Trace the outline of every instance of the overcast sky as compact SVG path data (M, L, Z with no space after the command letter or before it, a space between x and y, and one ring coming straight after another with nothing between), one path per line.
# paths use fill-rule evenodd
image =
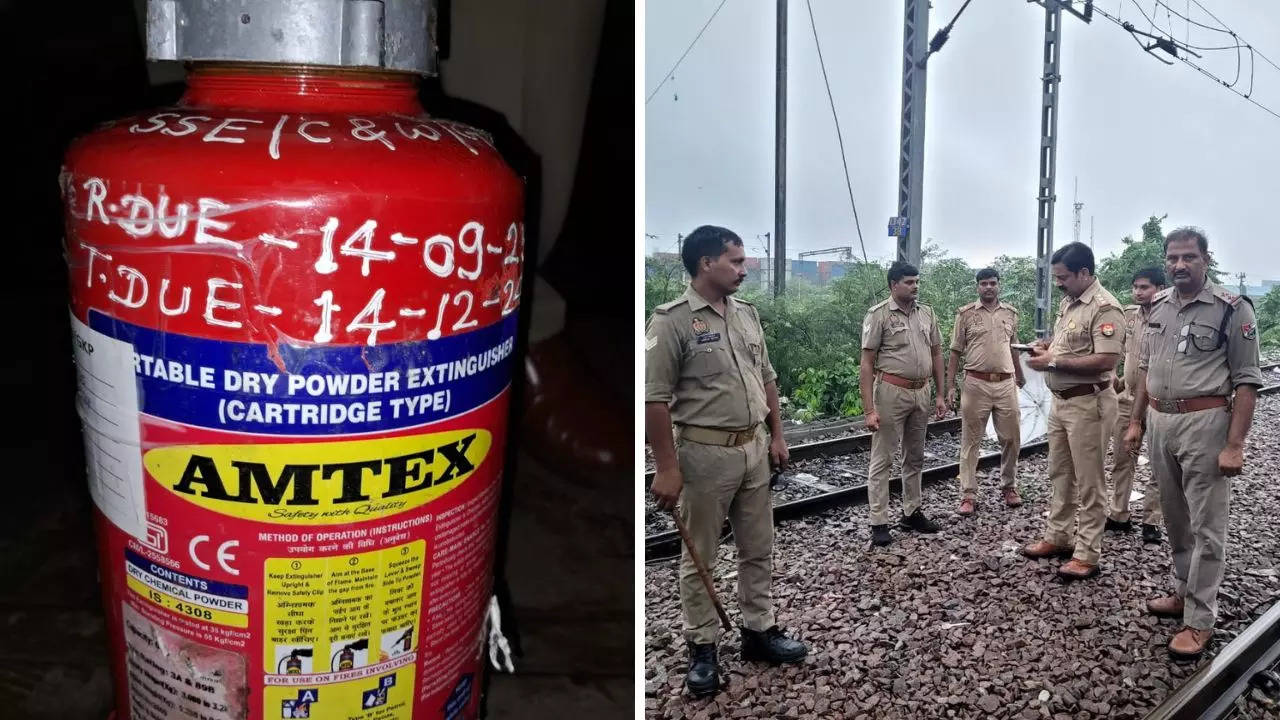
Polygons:
M1073 179L1078 176L1083 212L1081 239L1088 243L1092 215L1097 256L1112 252L1152 214L1169 214L1164 228L1191 223L1203 227L1223 269L1247 272L1249 284L1280 276L1280 250L1275 241L1280 190L1280 120L1181 64L1166 66L1142 51L1126 31L1099 17L1090 26L1064 14L1055 246L1071 241ZM928 70L923 233L974 265L1000 254L1034 255L1044 10L1021 0L973 0ZM677 235L704 223L723 224L743 236L751 255L763 255L757 236L773 229L775 1L729 0L676 72L645 108L645 218L646 251L673 249ZM896 215L903 3L889 0L811 0L839 118L867 255L892 258L895 241L887 236L887 218ZM791 0L789 12L787 253L857 243L831 114L804 0ZM654 89L719 4L719 0L648 0L645 6L645 97ZM1199 0L1208 10L1280 65L1280 3L1251 0ZM1257 59L1252 98L1280 113L1280 71ZM1236 52L1201 52L1204 66L1231 81L1236 72ZM1100 0L1098 7L1148 30L1134 0ZM929 35L950 20L963 0L934 0ZM1191 45L1220 46L1228 36L1190 27ZM1161 9L1155 21L1185 39L1188 24ZM1199 22L1215 24L1193 0L1167 0ZM1248 88L1249 58L1245 53L1240 89Z

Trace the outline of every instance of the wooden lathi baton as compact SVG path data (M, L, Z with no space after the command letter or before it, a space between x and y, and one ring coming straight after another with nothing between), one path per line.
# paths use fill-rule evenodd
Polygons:
M698 555L693 545L687 529L678 511L673 508L672 515L679 533L688 551L700 578L715 608L726 631L732 631L734 628L714 589L711 577L706 566Z

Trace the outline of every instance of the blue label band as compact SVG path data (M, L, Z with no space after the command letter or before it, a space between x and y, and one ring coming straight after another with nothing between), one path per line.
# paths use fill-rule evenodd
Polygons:
M205 593L229 598L248 599L248 586L224 583L187 574L150 561L126 547L124 552L127 563L148 574L182 587Z
M179 423L215 429L270 435L324 435L378 432L417 426L467 412L493 399L509 385L517 317L514 313L499 322L460 335L370 347L277 344L284 371L270 358L268 345L216 340L156 331L90 311L90 328L133 345L140 412Z

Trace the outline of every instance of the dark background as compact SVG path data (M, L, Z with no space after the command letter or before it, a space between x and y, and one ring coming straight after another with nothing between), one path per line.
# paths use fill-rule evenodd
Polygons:
M554 237L536 237L542 203L541 158L496 110L447 96L439 81L425 81L422 95L428 113L469 122L494 133L505 158L528 182L529 269L541 246L551 249L537 271L564 301L563 328L522 344L539 381L514 378L513 441L508 453L497 563L506 630L519 654L516 675L492 677L487 700L490 717L632 717L634 710L634 514L632 372L634 366L633 111L633 7L619 0L598 0L605 7L568 212ZM0 717L102 720L111 692L79 424L74 407L61 206L56 179L69 140L104 120L177 101L182 85L149 80L134 2L127 0L30 4L5 0L0 5L0 46L6 56L3 82L4 237L0 302L7 330L0 354L4 430L0 439ZM521 321L525 335L542 297L532 298L528 270ZM446 56L456 45L447 2L443 8L441 50Z

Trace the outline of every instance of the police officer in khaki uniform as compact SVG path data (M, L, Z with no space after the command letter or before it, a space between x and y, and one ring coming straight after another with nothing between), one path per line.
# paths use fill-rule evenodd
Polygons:
M1073 558L1057 570L1063 579L1083 579L1097 575L1106 515L1104 467L1106 443L1113 431L1117 413L1117 402L1111 375L1123 351L1124 316L1119 303L1096 279L1093 253L1088 246L1075 241L1058 249L1051 258L1051 272L1058 288L1064 292L1050 345L1039 340L1033 347L1028 366L1046 373L1046 383L1055 397L1048 422L1049 466L1052 496L1043 540L1024 547L1022 553L1031 558L1056 556Z
M1172 554L1175 595L1151 600L1146 606L1153 614L1180 619L1181 626L1167 646L1174 659L1196 659L1210 640L1216 619L1218 588L1224 573L1230 485L1226 478L1240 474L1244 462L1243 446L1252 421L1258 388L1262 385L1253 303L1207 281L1209 255L1206 235L1198 228L1179 228L1165 238L1165 269L1174 286L1156 296L1144 331L1135 388L1133 415L1125 438L1130 452L1137 454L1145 421L1149 431L1153 474L1161 485L1161 501Z
M729 517L738 551L738 597L742 620L742 657L773 662L798 662L808 653L805 644L786 637L775 622L771 592L773 531L769 467L784 468L790 458L782 432L777 389L757 311L751 304L732 298L746 276L742 239L726 228L702 225L683 240L682 261L693 279L685 293L675 301L658 306L647 327L645 345L645 399L646 429L658 467L652 489L660 508L669 509L680 499L680 512L697 555L708 564L715 562L722 524ZM719 687L716 641L718 636L717 615L686 547L681 561L679 588L690 661L686 684L694 695L712 695Z
M896 260L888 271L890 298L870 308L863 323L860 386L866 428L873 433L868 478L868 488L873 545L886 545L891 542L888 526L889 477L894 454L901 445L902 455L901 482L903 490L902 528L925 533L936 533L940 528L925 516L921 509L921 475L930 401L928 381L931 374L939 391L934 403L935 417L942 418L948 410L945 400L940 332L936 318L930 307L918 303L919 273L915 266Z
M1011 305L999 301L999 272L992 268L984 268L976 273L979 301L960 307L953 328L945 394L948 403L954 403L955 378L962 354L965 361L965 377L961 400L962 433L959 466L962 497L958 513L964 517L975 511L977 489L976 469L981 441L989 418L994 417L994 426L1001 445L1001 483L1003 499L1009 508L1022 505L1016 487L1016 467L1020 444L1020 411L1017 390L1025 384L1022 367L1011 344L1016 342L1018 311Z
M1118 373L1114 382L1118 401L1118 414L1112 441L1113 464L1111 474L1112 490L1106 527L1108 531L1127 532L1132 529L1129 507L1137 457L1127 452L1124 440L1130 421L1133 402L1134 381L1138 371L1140 342L1151 304L1156 294L1166 286L1165 277L1161 268L1152 267L1139 270L1132 278L1132 295L1137 304L1124 307L1125 323L1123 376ZM1153 477L1143 498L1142 538L1145 543L1159 543L1161 539L1160 528L1162 521L1158 484Z

